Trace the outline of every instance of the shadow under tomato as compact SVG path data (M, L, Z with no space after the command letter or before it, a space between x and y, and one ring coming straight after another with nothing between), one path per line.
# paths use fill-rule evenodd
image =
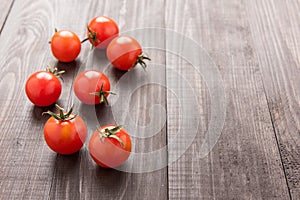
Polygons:
M55 66L58 70L62 71L63 69L65 72L62 76L63 79L68 78L72 78L77 74L80 67L81 67L82 63L80 60L77 60L67 63L57 61L57 63L56 61L54 68Z
M129 71L123 71L118 69L114 67L110 64L110 65L105 72L110 78L112 89L113 90L115 86L126 73L130 73L130 76L133 77L142 77L146 75L147 75L147 68L146 70L142 69L138 69L142 67L138 65ZM127 84L128 81L126 80L128 77L122 80L122 84Z
M53 191L58 191L62 188L68 189L69 187L67 186L72 185L72 188L79 188L80 186L80 174L81 176L80 167L80 152L70 155L57 155L56 160L54 167L52 183ZM73 192L77 190L69 189L71 190L66 192L72 192L70 199L74 199L74 198L79 195Z
M112 192L116 192L116 189L118 192L119 188L125 186L127 173L123 172L113 169L107 168L103 168L97 165L95 168L95 174L97 178L96 182L101 182L101 185L107 189L110 190L112 190Z
M79 113L80 113L82 118L84 119L87 124L88 127L92 127L92 130L96 129L96 127L102 126L108 124L114 123L115 122L111 108L109 105L105 105L104 103L100 103L102 104L92 105L81 104L79 108Z
M97 69L101 71L108 65L108 61L106 57L106 50L104 49L100 49L94 48L91 53L92 53L90 58L89 59L88 63L90 63L90 66L86 66L90 69Z
M69 155L57 154L57 161L62 161L63 164L66 164L71 166L75 164L79 161L80 154L81 154L79 150L78 152L76 152L72 154Z
M124 71L117 69L112 65L110 66L111 68L111 74L115 80L119 80L124 74L128 72L129 71Z
M99 59L103 59L103 58L107 59L106 54L106 49L104 49L94 48L93 50L94 52L92 53L95 53L98 58L99 56Z
M57 113L57 108L56 110L55 104L62 106L61 105L63 104L61 100L60 99L58 100L54 103L48 106L42 107L34 105L32 107L32 117L37 121L42 121L40 120L44 121L48 119L49 117L50 116L44 115L43 114L44 112L51 111L55 113Z
M54 110L55 112L55 103L49 106L43 107L41 107L33 105L32 112L32 118L33 118L37 121L43 121L43 122L47 120L49 118L45 115L43 115L43 113L49 111L49 110L53 112Z
M72 181L73 176L79 173L80 165L80 151L70 155L65 155L57 154L55 166L54 177L56 177L56 179L63 179L67 177L69 177Z

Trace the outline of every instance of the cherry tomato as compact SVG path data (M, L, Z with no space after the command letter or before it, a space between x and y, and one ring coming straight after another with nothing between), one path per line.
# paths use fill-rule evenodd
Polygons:
M56 31L51 40L51 49L52 53L59 61L64 62L71 62L75 60L79 54L81 50L81 42L77 35L73 32L68 30L59 30L61 31Z
M98 104L104 102L108 105L107 96L113 92L108 91L110 90L110 82L108 78L100 71L96 70L87 70L82 72L75 78L74 85L74 90L75 94L81 102L85 103L86 104Z
M89 143L89 151L90 155L95 162L100 166L106 168L113 168L118 166L124 163L128 158L131 152L131 141L130 137L126 131L120 126L109 124L110 125L103 126L96 130L91 137Z
M49 111L46 113L52 115L47 121L44 127L44 137L47 144L54 152L65 155L72 154L80 150L84 143L86 139L87 133L87 129L85 124L81 117L72 113L72 108L69 112L65 113L63 109L56 105L59 110L60 110L60 114L56 114Z
M25 88L26 94L30 101L34 104L38 106L48 106L56 102L58 99L60 95L62 90L62 86L60 80L57 78L65 71L59 71L55 68L53 71L49 66L46 71L42 71L36 72L29 77L26 83Z
M141 64L145 69L146 65L146 63L142 60L146 59L149 60L151 59L147 57L142 54L142 48L138 42L133 38L129 36L120 36L113 39L108 46L106 52L108 60L112 63L113 66L120 70L124 70L126 71L131 69L136 66L137 63Z
M101 49L105 49L110 42L114 37L118 36L119 31L117 23L112 19L106 16L97 16L90 21L88 25L87 36L88 37L90 42L93 46Z

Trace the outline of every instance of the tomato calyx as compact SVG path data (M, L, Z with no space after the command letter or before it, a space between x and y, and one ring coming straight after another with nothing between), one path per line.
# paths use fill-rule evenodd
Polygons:
M88 40L91 40L92 42L92 50L95 46L96 41L97 43L101 42L97 37L97 32L93 31L88 27L90 26L87 26L88 33L88 37L81 41L81 43L83 43Z
M97 130L98 134L99 132L100 137L100 141L103 142L103 139L106 138L113 138L117 140L121 145L123 147L125 146L123 142L120 138L121 137L119 137L115 134L117 133L124 127L121 125L117 125L119 126L116 126L112 128L107 128L100 130L98 127Z
M108 94L116 95L116 94L110 91L104 91L103 88L104 85L102 84L99 92L96 92L90 93L99 97L100 97L100 103L105 102L106 105L110 105L109 104L108 100L106 96Z
M61 78L61 75L64 73L66 72L63 70L61 70L61 71L56 68L57 67L53 68L49 65L48 65L46 69L47 72L51 73L59 78Z
M75 119L78 116L75 114L73 114L73 106L68 110L70 111L65 112L65 110L61 107L59 105L55 104L55 107L59 110L59 114L56 114L49 110L50 111L44 112L43 111L42 115L48 114L49 115L60 121L63 121Z
M151 59L143 54L142 52L139 56L138 54L138 57L136 61L133 66L134 67L138 64L139 64L144 68L142 69L146 69L147 65L144 61L144 60L148 60L151 61Z

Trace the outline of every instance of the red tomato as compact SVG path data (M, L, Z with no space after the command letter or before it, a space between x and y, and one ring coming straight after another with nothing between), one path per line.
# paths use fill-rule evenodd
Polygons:
M101 72L97 70L87 70L82 72L75 78L74 85L74 91L76 95L80 101L86 104L98 104L103 102L108 103L107 98L107 96L112 92L108 91L110 90L110 83L108 78Z
M146 64L143 60L145 59L150 60L150 59L142 54L142 48L138 42L133 38L129 36L120 36L113 39L108 46L106 52L108 60L112 63L113 66L120 70L129 70L136 66L137 63L141 64L145 69Z
M59 107L61 113L56 115L50 111L46 112L52 116L47 120L47 121L44 127L44 137L47 144L51 149L57 153L66 155L75 153L80 150L84 143L86 139L87 133L87 129L85 124L81 117L73 114L71 109L68 113L64 113L62 109Z
M59 61L64 62L70 62L75 60L79 54L81 50L81 42L77 35L74 32L66 30L62 30L60 31L56 31L51 40L51 49L52 53Z
M89 144L89 152L92 158L96 163L102 167L107 168L113 168L118 166L124 163L128 158L131 152L131 141L130 137L126 131L120 126L109 124L110 125L103 126L94 132L90 139Z
M88 37L90 42L93 46L101 49L105 49L110 42L114 37L118 36L119 31L118 26L115 21L110 18L106 16L97 16L90 21L88 25L87 36Z
M26 83L25 88L26 94L30 101L34 104L38 106L48 106L56 102L59 97L61 93L62 87L61 83L57 77L65 71L58 72L56 68L52 71L51 72L51 68L48 68L47 71L42 71L36 72L29 77Z

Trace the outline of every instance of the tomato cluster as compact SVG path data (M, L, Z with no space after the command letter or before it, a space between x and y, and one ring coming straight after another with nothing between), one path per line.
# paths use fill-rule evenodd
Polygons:
M68 30L55 30L54 34L49 42L53 56L60 62L72 62L77 58L81 50L82 43L86 41L90 41L92 48L106 49L106 54L109 61L112 65L119 70L127 71L132 69L139 63L144 69L146 66L145 60L150 60L148 57L144 56L141 45L132 36L119 36L119 29L117 23L107 16L97 16L90 21L87 27L86 32L87 37L81 41L75 32ZM79 151L85 143L87 136L87 128L83 119L79 116L73 113L73 106L68 112L56 104L57 113L50 111L43 113L51 116L47 121L44 127L44 137L47 144L54 152L65 155L72 154ZM122 126L114 124L109 124L96 129L90 138L88 148L91 157L99 166L107 168L114 168L124 163L129 157L131 150L131 140L129 135ZM28 79L25 86L26 95L31 102L37 106L48 106L53 104L59 99L62 89L62 85L59 78L65 71L60 71L56 68L47 67L47 71L39 71L32 74ZM115 94L110 91L111 86L109 79L105 74L98 70L86 70L77 75L74 81L74 92L77 97L82 103L92 105L103 103L109 104L107 97L111 94Z
M61 30L59 31L55 30L55 33L50 41L52 54L61 62L70 62L75 60L79 54L81 50L81 43L88 41L93 45L91 46L99 49L106 49L106 54L108 59L112 65L116 68L120 70L126 71L131 69L138 64L142 64L142 67L146 67L144 59L150 60L149 58L143 55L142 48L138 42L133 37L127 36L119 36L119 29L117 23L112 19L106 16L99 16L92 19L89 23L87 27L87 36L84 40L80 41L78 37L74 32L67 30Z

